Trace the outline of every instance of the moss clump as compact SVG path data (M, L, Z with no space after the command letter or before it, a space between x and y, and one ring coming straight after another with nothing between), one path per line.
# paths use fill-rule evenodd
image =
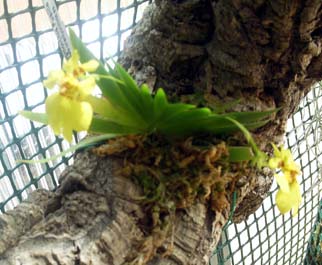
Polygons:
M130 258L129 264L144 264L156 254L166 239L170 238L176 210L185 209L193 205L197 200L207 204L214 211L222 211L229 208L231 198L235 188L235 184L241 175L245 175L246 164L233 164L228 161L228 150L225 142L204 137L202 141L191 138L180 141L170 141L159 136L128 136L110 140L107 145L100 146L93 151L100 156L110 155L123 157L124 165L115 173L130 178L141 187L144 195L141 201L142 206L149 215L151 220L144 220L147 236L144 241L138 246L137 253ZM160 254L167 254L171 248L171 243L169 249Z

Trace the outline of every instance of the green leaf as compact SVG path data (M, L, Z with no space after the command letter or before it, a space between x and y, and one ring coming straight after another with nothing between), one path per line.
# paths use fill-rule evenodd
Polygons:
M215 102L209 102L208 101L208 105L210 103L210 106L214 113L221 114L226 113L226 110L235 106L241 101L240 99L236 99L226 103L223 103L219 100Z
M121 124L98 117L93 117L93 118L92 122L88 131L94 133L100 133L107 134L105 133L120 134L124 135L131 134L135 134L144 133L144 131L140 131L138 128L127 126L121 125Z
M153 123L155 120L155 116L154 99L151 95L150 91L147 85L146 86L145 84L141 86L140 91L141 109L141 114L147 122L149 124L153 124ZM150 111L145 111L148 110Z
M227 117L225 118L231 122L236 125L236 127L240 129L244 135L247 141L251 144L253 149L256 151L258 149L257 146L254 141L250 133L244 125L234 119L230 117Z
M168 107L169 103L168 103L166 95L163 89L159 88L157 91L155 96L154 97L153 105L154 121L152 125L154 127L164 114L165 109Z
M97 124L93 125L92 129L103 131L103 120L107 127L114 132L120 131L124 132L128 129L130 133L134 132L150 133L154 131L158 131L163 134L179 136L187 136L205 132L215 134L229 134L241 130L246 130L259 128L268 122L269 116L278 110L272 110L261 112L237 112L222 114L217 114L213 113L207 108L197 108L196 106L182 103L168 103L166 95L162 89L158 90L155 96L151 95L149 88L145 85L139 88L135 81L117 62L114 70L108 65L108 72L101 63L97 71L98 74L103 75L98 82L103 94L111 104L100 109L104 111L96 111L103 117L99 122L99 129L97 129ZM85 62L95 58L92 54L75 34L74 32L70 31L71 41L73 45L79 52L81 61ZM232 120L237 121L238 123L231 122Z
M97 59L92 53L76 35L74 31L70 28L69 29L69 34L72 46L78 51L80 57L80 61L83 63L87 62L91 60L95 60L99 62L99 66L97 70L96 71L97 74L104 75L108 75L108 73L105 68L102 62ZM111 87L105 85L107 84L111 85L109 81L104 79L105 80L101 80L97 81L97 83L101 90L104 95L108 87Z
M203 125L203 121L207 119L211 113L209 109L205 108L184 109L183 111L179 110L182 108L177 109L177 113L173 113L170 117L164 117L164 119L160 120L156 126L157 130L164 134L170 135L183 136L191 135L202 131Z
M127 108L128 104L126 97L125 98L123 94L120 90L120 86L115 80L108 78L101 78L96 81L97 84L101 90L103 95L108 98L114 105L118 105L124 108ZM99 68L94 72L100 76L105 76L105 77L109 76L109 72L105 69L104 64L95 57L92 53L76 35L72 29L69 29L69 33L71 42L74 49L78 51L80 57L80 61L83 63L87 62L91 60L95 60L99 62Z
M33 121L45 124L48 124L48 119L47 114L43 113L40 113L28 111L20 111L19 114L28 119Z
M268 120L259 121L251 122L246 122L242 125L244 125L246 129L251 130L253 130L261 127L268 123L271 120L266 119ZM238 122L240 123L239 120Z
M88 147L86 146L90 146L94 143L113 138L114 138L121 135L119 134L103 134L105 135L101 135L87 138L81 141L77 144L58 154L54 156L51 156L51 157L39 160L18 160L15 162L20 163L34 164L37 163L46 163L50 161L56 160L56 159L66 155L67 153L72 152L73 152L78 149Z
M127 97L128 100L136 111L140 109L140 96L139 89L136 83L132 78L125 70L123 67L122 67L117 63L116 62L115 69L118 73L119 79L123 81L124 85L122 88L123 95Z
M197 108L193 105L186 104L180 103L170 103L166 104L164 109L162 115L159 115L158 124L163 124L169 122L169 120L173 119L173 117L177 116L181 113L183 113L189 110L191 110Z
M100 116L109 121L117 123L121 125L138 128L142 128L141 124L137 122L137 120L133 117L132 113L117 106L112 105L106 98L100 98L93 96L89 96L88 95L87 100L91 105L95 113L99 114Z
M258 111L250 112L234 112L223 114L221 115L224 117L229 117L234 119L242 123L246 122L250 123L254 121L258 121L261 120L266 119L272 114L278 112L279 109L273 109L271 110L259 112Z
M231 162L238 162L251 161L254 157L254 155L251 148L247 146L229 146L228 149L229 155L228 160Z
M165 112L165 113L169 112L168 117L164 117L163 119L160 119L156 127L161 133L169 135L183 136L187 136L196 134L201 133L209 133L218 135L221 134L230 134L241 129L234 123L227 119L228 115L223 115L211 113L209 109L205 108L196 108L188 110L184 106L176 112L171 110L171 107L176 104L170 104L169 108ZM260 127L266 124L269 120L259 121L252 121L244 123L245 128L250 129L255 129Z
M120 112L119 116L123 116L123 120L125 119L124 115L132 117L131 125L135 123L142 128L148 128L148 125L142 114L147 112L142 107L142 103L140 99L140 95L139 90L135 82L132 78L120 65L116 63L115 70L108 66L109 72L105 69L103 64L100 62L99 66L95 73L99 75L100 79L96 82L102 92L103 96L107 98L114 107L116 109ZM70 28L70 37L73 48L77 49L80 57L80 61L83 63L93 59L99 61L89 50Z

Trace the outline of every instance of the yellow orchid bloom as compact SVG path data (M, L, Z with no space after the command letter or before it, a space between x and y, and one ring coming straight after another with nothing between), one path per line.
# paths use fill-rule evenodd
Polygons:
M290 190L290 188L289 187L290 183L287 177L283 174L276 174L274 175L277 183L280 189L281 190L285 192L289 192Z
M281 189L277 192L275 200L276 200L276 204L279 210L282 214L284 214L289 211L292 210L292 214L293 216L297 215L300 203L301 203L302 199L301 193L300 190L300 186L297 181L295 181L289 185L289 191L287 192Z
M67 97L63 96L59 93L55 93L47 98L46 103L46 110L48 117L48 123L53 129L56 135L58 135L62 133L65 139L70 142L72 139L72 131L86 131L90 126L93 114L93 110L91 105L85 101L80 101L72 100Z
M96 60L91 60L83 64L79 63L80 58L78 53L75 49L72 53L72 54L71 58L64 62L63 66L63 70L67 73L71 74L76 77L80 77L84 76L86 72L93 72L98 68L99 64Z
M65 75L63 71L61 70L55 70L50 72L47 79L43 81L43 85L46 87L51 89L52 88L56 85L58 84L59 80L61 80L63 79Z
M66 140L71 141L72 139L72 131L86 131L90 126L93 114L93 109L87 98L92 92L95 86L95 77L86 74L86 72L91 72L96 70L99 64L94 59L84 64L79 64L79 56L76 50L72 54L71 58L64 62L63 66L63 70L51 71L47 79L43 83L45 87L50 88L57 86L59 87L59 91L49 96L46 100L45 104L48 117L48 123L53 129L56 135L62 134Z
M282 172L281 174L275 174L276 181L279 186L279 190L276 195L276 203L278 208L282 214L286 213L292 209L292 215L294 216L298 213L298 209L302 199L300 191L300 187L296 177L301 173L300 168L295 162L293 158L290 150L281 147L280 151L273 143L274 152L274 156L270 159L268 164L271 169L276 169L280 168Z
M289 177L295 179L296 179L296 176L300 174L300 168L295 162L292 155L290 150L282 147L281 147L280 151L276 146L277 145L272 144L272 145L274 149L274 157L269 160L269 167L273 169L275 169L280 168L284 173L287 172L289 173Z

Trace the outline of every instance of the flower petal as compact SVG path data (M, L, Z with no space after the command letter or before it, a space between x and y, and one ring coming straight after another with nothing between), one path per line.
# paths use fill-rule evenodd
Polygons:
M290 188L290 192L291 192L293 198L292 199L294 203L293 202L292 210L292 214L293 216L297 215L299 207L301 203L302 199L300 188L300 186L296 180L295 182L291 184Z
M56 84L60 84L62 80L64 77L64 72L60 70L55 70L50 72L47 79L43 81L43 85L48 88L53 88Z
M96 60L91 60L85 63L81 64L81 67L84 71L89 72L93 72L98 68L99 64Z
M273 142L272 144L274 151L274 156L277 157L281 157L281 152L278 148Z
M275 202L276 200L276 204L279 210L282 214L286 214L285 213L290 211L291 210L293 205L290 199L289 198L290 193L284 192L281 190L279 190L276 195Z
M83 102L73 101L71 105L71 112L69 113L70 119L70 123L73 129L77 131L87 131L89 128L92 120L93 114L93 110L91 105L87 102Z
M281 159L277 157L272 157L274 158L269 159L269 166L271 169L275 169L279 168L280 162L281 164Z
M60 106L61 104L61 100L63 100L63 98L59 93L55 93L47 97L45 104L46 110L46 112L48 116L48 123L52 128L53 129L55 134L58 135L61 133L61 128L62 124L61 119L61 115L59 111Z
M78 86L79 90L78 88L80 94L80 98L83 100L89 95L91 94L94 89L96 84L95 79L93 76L89 76L79 82Z
M72 133L73 131L71 127L66 124L65 125L62 129L63 131L63 135L65 139L69 142L73 141L72 140Z
M49 124L57 135L62 134L68 141L72 141L72 136L73 130L78 131L88 130L92 121L93 113L93 109L90 103L85 101L92 92L96 84L94 76L86 75L86 71L95 71L99 65L98 61L92 60L80 65L78 52L74 50L70 59L66 60L63 64L63 70L53 71L49 74L48 79L44 81L44 85L49 88L59 85L59 93L54 93L46 99L46 110Z
M79 59L79 55L77 51L78 50L73 50L71 57L63 63L63 70L67 73L68 73L72 74L77 67L79 67L78 65Z
M284 174L276 174L273 176L275 176L278 186L279 184L280 190L282 190L284 192L289 192L290 190L289 182L287 178L286 178Z
M302 199L300 191L300 187L297 181L294 181L290 186L289 192L285 192L281 190L278 191L276 195L276 204L281 213L283 214L291 210L292 208L292 215L295 216L298 212L299 206L301 202Z
M88 130L89 126L90 126L93 114L93 110L91 106L88 102L81 102L69 99L68 97L63 96L58 93L54 93L46 99L46 112L48 116L48 123L53 129L56 135L58 135L62 133L65 139L70 142L72 139L72 130L81 131Z

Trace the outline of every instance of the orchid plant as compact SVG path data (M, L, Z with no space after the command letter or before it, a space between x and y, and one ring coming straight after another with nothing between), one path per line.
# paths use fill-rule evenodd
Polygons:
M293 209L293 215L297 214L301 198L299 185L296 179L300 172L299 166L295 163L289 150L283 148L279 149L274 145L274 157L270 158L263 152L259 150L251 135L249 130L258 128L266 124L269 120L269 116L277 110L272 110L261 112L235 112L220 114L214 112L207 107L200 108L194 105L181 103L170 103L163 89L159 88L154 95L146 85L139 87L129 74L117 63L114 69L108 65L107 69L95 58L73 31L70 31L70 37L74 50L71 57L64 62L61 70L52 71L43 83L47 89L59 89L45 99L46 113L37 113L29 111L21 111L21 115L31 120L47 124L51 127L56 135L62 135L68 141L72 141L72 131L86 131L97 135L86 139L58 155L62 155L95 142L115 137L133 134L149 134L158 133L170 138L179 138L193 136L202 133L217 135L228 135L241 130L250 144L246 146L230 146L228 159L232 163L246 161L250 161L259 168L267 166L274 170L281 169L284 174L276 174L275 177L280 188L276 196L276 203L281 213L285 213ZM94 96L92 92L97 84L103 96ZM36 162L45 162L57 158L56 156Z

